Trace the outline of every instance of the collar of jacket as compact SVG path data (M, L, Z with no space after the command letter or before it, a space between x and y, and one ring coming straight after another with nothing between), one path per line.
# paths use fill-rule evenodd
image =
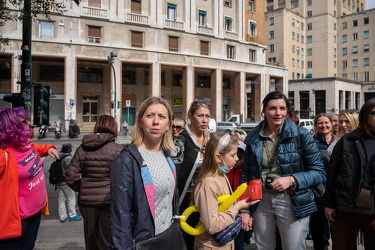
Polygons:
M284 124L281 130L279 140L282 141L286 139L293 138L298 135L299 129L300 129L293 121L288 118L286 118L284 122ZM263 120L260 124L251 131L248 136L249 139L247 144L251 145L251 144L255 143L261 139L259 135L263 125L266 121Z

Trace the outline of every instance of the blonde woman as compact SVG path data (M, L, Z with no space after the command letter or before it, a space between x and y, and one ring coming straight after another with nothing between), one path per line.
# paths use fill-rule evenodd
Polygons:
M173 136L177 136L184 130L186 123L184 119L180 118L175 118L172 123L172 128Z
M112 166L111 173L111 249L133 249L133 244L137 244L140 241L149 239L167 230L172 224L172 216L178 213L177 208L176 173L175 166L170 157L170 150L174 149L171 130L172 126L172 110L169 104L165 99L157 97L150 97L143 102L139 109L136 120L136 129L133 141L115 160ZM166 246L171 245L171 242L166 242Z
M327 150L330 156L332 153L333 149L337 142L342 136L351 132L357 128L359 124L358 113L355 111L346 111L346 110L340 112L338 121L339 125L338 130L335 136L335 142L331 143Z

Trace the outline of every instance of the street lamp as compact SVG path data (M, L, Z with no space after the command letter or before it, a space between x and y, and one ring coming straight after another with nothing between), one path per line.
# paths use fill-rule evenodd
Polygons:
M113 64L114 62L114 58L118 56L114 52L110 52L110 55L108 57L108 63L110 64L113 71L114 77L114 98L113 102L114 114L114 118L117 119L117 114L116 116L117 110L117 106L118 106L116 98L116 88L117 90L116 83L116 78L115 69Z

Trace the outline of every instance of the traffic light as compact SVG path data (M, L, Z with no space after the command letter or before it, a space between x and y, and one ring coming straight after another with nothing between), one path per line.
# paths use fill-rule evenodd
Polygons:
M50 93L50 87L48 86L44 86L40 84L39 84L35 87L34 92L34 124L37 126L45 125L49 125L49 113Z
M114 52L110 52L110 55L106 58L108 58L108 62L109 64L113 64L114 62L114 58L117 57L117 53L116 55Z
M13 93L9 94L5 94L3 98L4 101L12 103L12 107L14 108L15 107L20 107L21 105L21 98L20 93Z
M115 108L114 107L114 101L111 101L111 109Z

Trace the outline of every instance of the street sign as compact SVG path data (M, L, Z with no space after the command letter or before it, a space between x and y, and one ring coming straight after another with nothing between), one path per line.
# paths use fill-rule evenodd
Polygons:
M130 107L131 105L131 100L126 100L126 107Z

